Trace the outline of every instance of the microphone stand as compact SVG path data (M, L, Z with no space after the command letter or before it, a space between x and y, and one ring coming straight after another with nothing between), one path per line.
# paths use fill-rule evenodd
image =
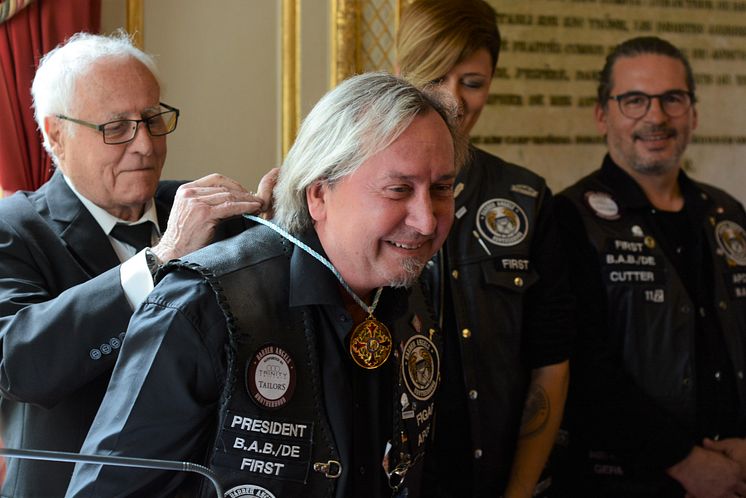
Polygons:
M191 472L199 474L210 479L215 489L218 498L223 498L224 493L215 473L210 469L201 465L189 462L126 457L82 454L66 452L52 451L0 448L0 456L24 459L80 463L89 463L129 467L163 470Z

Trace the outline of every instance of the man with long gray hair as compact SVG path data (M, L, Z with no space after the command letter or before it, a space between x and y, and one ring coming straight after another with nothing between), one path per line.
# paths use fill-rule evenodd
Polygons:
M326 95L311 111L282 167L275 191L275 217L270 223L255 217L258 226L163 268L161 281L133 317L109 388L82 452L194 461L210 466L230 496L326 496L347 497L420 496L420 475L431 428L434 397L439 380L440 334L416 282L419 270L442 245L453 220L453 182L465 150L440 103L400 79L376 72L351 78ZM177 491L197 495L196 484L172 473L78 465L67 496L170 496Z

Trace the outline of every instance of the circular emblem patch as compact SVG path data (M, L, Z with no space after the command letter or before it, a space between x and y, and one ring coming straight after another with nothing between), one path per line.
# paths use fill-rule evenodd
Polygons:
M601 192L589 191L585 193L585 200L587 204L599 218L610 220L616 220L620 218L618 206L609 193Z
M746 266L746 233L742 227L736 223L731 221L720 221L715 228L715 233L718 244L730 260L741 266Z
M258 498L276 498L275 495L264 488L256 485L247 484L234 487L225 492L224 497L229 498L255 497Z
M437 349L432 341L425 336L415 335L408 340L405 345L401 365L402 374L406 387L413 396L420 401L428 400L434 393L438 383L439 367L439 357Z
M500 246L513 246L523 241L527 234L529 229L526 215L522 208L512 201L507 199L491 199L480 206L476 216L477 227L481 235L491 243Z
M296 370L294 361L288 352L279 346L269 344L260 348L247 363L245 379L247 391L252 400L263 408L272 409L278 409L288 403L292 397L296 382Z

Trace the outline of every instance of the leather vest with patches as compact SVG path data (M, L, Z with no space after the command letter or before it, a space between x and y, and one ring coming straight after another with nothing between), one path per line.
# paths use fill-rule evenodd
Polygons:
M297 247L267 227L257 226L229 240L214 244L172 265L199 272L211 286L225 317L229 332L228 373L222 395L214 445L207 460L229 498L252 496L264 498L281 498L293 496L333 497L337 491L337 477L350 462L342 462L326 412L320 368L317 335L330 332L320 329L309 306L289 307L290 257ZM393 404L394 431L389 469L398 469L389 480L396 486L403 476L403 484L391 496L418 497L425 447L431 432L434 393L417 390L417 375L429 375L430 381L421 385L425 390L434 389L439 380L440 337L435 333L435 342L426 339L436 327L421 291L417 288L410 293L408 313L390 324L395 346L388 361L397 361L398 382L394 389L397 402ZM409 322L415 313L421 319L419 335ZM206 482L200 496L214 496L214 489ZM433 347L431 362L421 363L422 355L432 353L423 340ZM416 371L419 366L435 368L433 372Z
M614 186L605 184L596 172L563 193L577 206L590 240L597 252L607 293L610 340L619 345L626 370L657 404L674 414L692 428L696 422L696 378L694 353L695 343L696 310L674 266L667 258L660 244L650 236L653 232L641 211L617 206L613 198ZM714 287L713 293L714 305L734 372L741 410L746 406L746 384L743 380L745 367L746 309L746 221L742 207L731 197L720 190L694 181L707 205L703 228L709 255L712 259Z
M536 220L547 192L546 185L542 178L526 169L506 162L477 149L473 149L474 160L460 176L456 184L456 217L446 245L448 261L446 274L442 250L429 264L424 276L441 316L444 310L444 278L449 279L455 324L459 335L460 353L466 392L474 462L473 491L478 496L496 496L503 492L512 463L531 370L523 362L521 353L524 308L527 292L540 278L531 261L531 249L536 229Z

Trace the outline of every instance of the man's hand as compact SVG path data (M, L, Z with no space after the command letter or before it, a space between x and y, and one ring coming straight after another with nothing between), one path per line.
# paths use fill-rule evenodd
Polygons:
M667 474L682 484L689 498L732 498L736 496L746 496L746 484L741 477L741 470L739 464L722 454L718 452L695 446L688 456L683 460L667 469Z
M741 479L746 480L746 439L740 438L730 438L716 441L706 438L703 443L705 449L716 451L721 453L740 465L741 475Z
M151 251L163 262L184 256L211 243L214 235L215 227L223 220L246 213L256 214L265 210L271 205L272 190L277 169L273 169L262 178L259 187L259 192L255 194L247 191L236 181L218 174L212 174L194 181L181 185L177 191L168 222L168 226L159 243Z

